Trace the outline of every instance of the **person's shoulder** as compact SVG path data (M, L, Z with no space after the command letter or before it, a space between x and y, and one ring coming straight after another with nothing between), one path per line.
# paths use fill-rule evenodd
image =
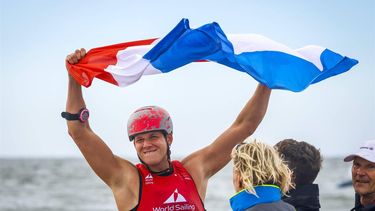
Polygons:
M177 165L182 165L181 161L177 160L172 160L171 163Z
M123 166L126 165L124 166L129 166L136 167L136 165L129 160L126 159L117 155L115 155L115 158L118 163Z
M290 204L285 202L283 202L283 204L287 209L285 210L292 211L296 211L296 208Z
M259 204L250 208L249 208L244 211L261 211L266 210L283 211L296 211L296 209L291 205L281 200L279 201Z
M277 202L276 201L276 206L281 207L279 208L283 208L280 210L291 211L296 211L296 208L292 205L288 203L281 200Z
M184 169L185 171L185 168L183 164L183 163L178 160L175 160L171 161L171 163L173 167L173 168L178 169Z
M374 204L367 206L361 209L361 211L375 211L375 204Z

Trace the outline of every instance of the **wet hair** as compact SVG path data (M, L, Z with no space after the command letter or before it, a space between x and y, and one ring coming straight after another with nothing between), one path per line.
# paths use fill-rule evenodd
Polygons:
M167 147L167 158L169 163L171 159L170 156L171 158L171 153L170 146L167 141L167 137L168 133L166 131L162 130L161 131L166 141Z
M238 145L233 149L231 154L233 161L234 166L234 170L238 173L241 179L242 188L246 189L250 193L256 194L254 187L260 185L272 184L279 186L284 196L288 190L293 187L291 180L292 173L286 164L281 158L278 153L273 147L255 140L253 141L249 138L243 143Z
M312 184L316 178L322 166L322 159L319 148L318 150L312 145L308 143L303 141L299 142L293 139L286 139L281 141L274 146L280 154L287 163L289 167L293 172L293 182L297 185L301 185Z

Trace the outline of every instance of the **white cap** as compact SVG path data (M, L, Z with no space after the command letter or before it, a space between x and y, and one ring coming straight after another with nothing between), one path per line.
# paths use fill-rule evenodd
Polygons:
M355 157L360 157L371 162L375 163L375 140L369 140L371 141L367 141L360 147L359 151L344 158L344 161L347 162L353 161Z

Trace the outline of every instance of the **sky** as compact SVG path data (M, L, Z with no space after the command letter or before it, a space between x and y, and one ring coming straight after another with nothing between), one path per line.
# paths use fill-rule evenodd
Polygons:
M0 0L1 19L0 32L0 92L1 96L0 118L0 157L83 157L67 133L66 121L59 116L65 109L67 90L67 74L64 63L66 55L81 47L88 49L123 42L164 36L183 18L188 18L193 29L207 23L218 22L225 33L254 33L263 35L293 48L298 48L312 44L323 46L343 55L359 60L359 64L347 72L314 85L299 93L281 90L273 90L266 116L252 137L273 145L286 137L308 142L319 148L325 157L337 156L342 157L354 151L366 140L375 139L375 1L369 0L357 1L327 0L305 1L253 1L249 0L237 1L131 1L127 0L115 1L72 0L58 1L32 0ZM87 106L90 111L90 126L105 141L115 154L132 157L136 156L134 148L127 138L126 127L127 118L137 108L146 105L159 105L168 110L174 122L174 142L172 146L172 156L185 156L209 144L232 123L255 89L257 82L249 76L214 63L193 63L167 74L144 77L133 85L122 88L94 79L92 86L83 90Z

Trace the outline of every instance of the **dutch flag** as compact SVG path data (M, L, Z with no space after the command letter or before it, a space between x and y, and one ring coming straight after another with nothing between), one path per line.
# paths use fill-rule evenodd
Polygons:
M190 29L188 19L182 19L163 39L150 39L124 43L91 49L87 54L78 64L72 65L68 64L68 71L79 83L87 87L91 85L93 78L98 78L118 86L127 86L137 81L144 75L166 73L192 62L199 61L210 61L219 63L250 75L256 80L270 88L290 90L296 92L302 91L310 85L325 79L347 71L359 61L341 55L323 47L311 45L297 49L293 49L258 34L244 34L226 35L217 23L206 24L196 29Z

